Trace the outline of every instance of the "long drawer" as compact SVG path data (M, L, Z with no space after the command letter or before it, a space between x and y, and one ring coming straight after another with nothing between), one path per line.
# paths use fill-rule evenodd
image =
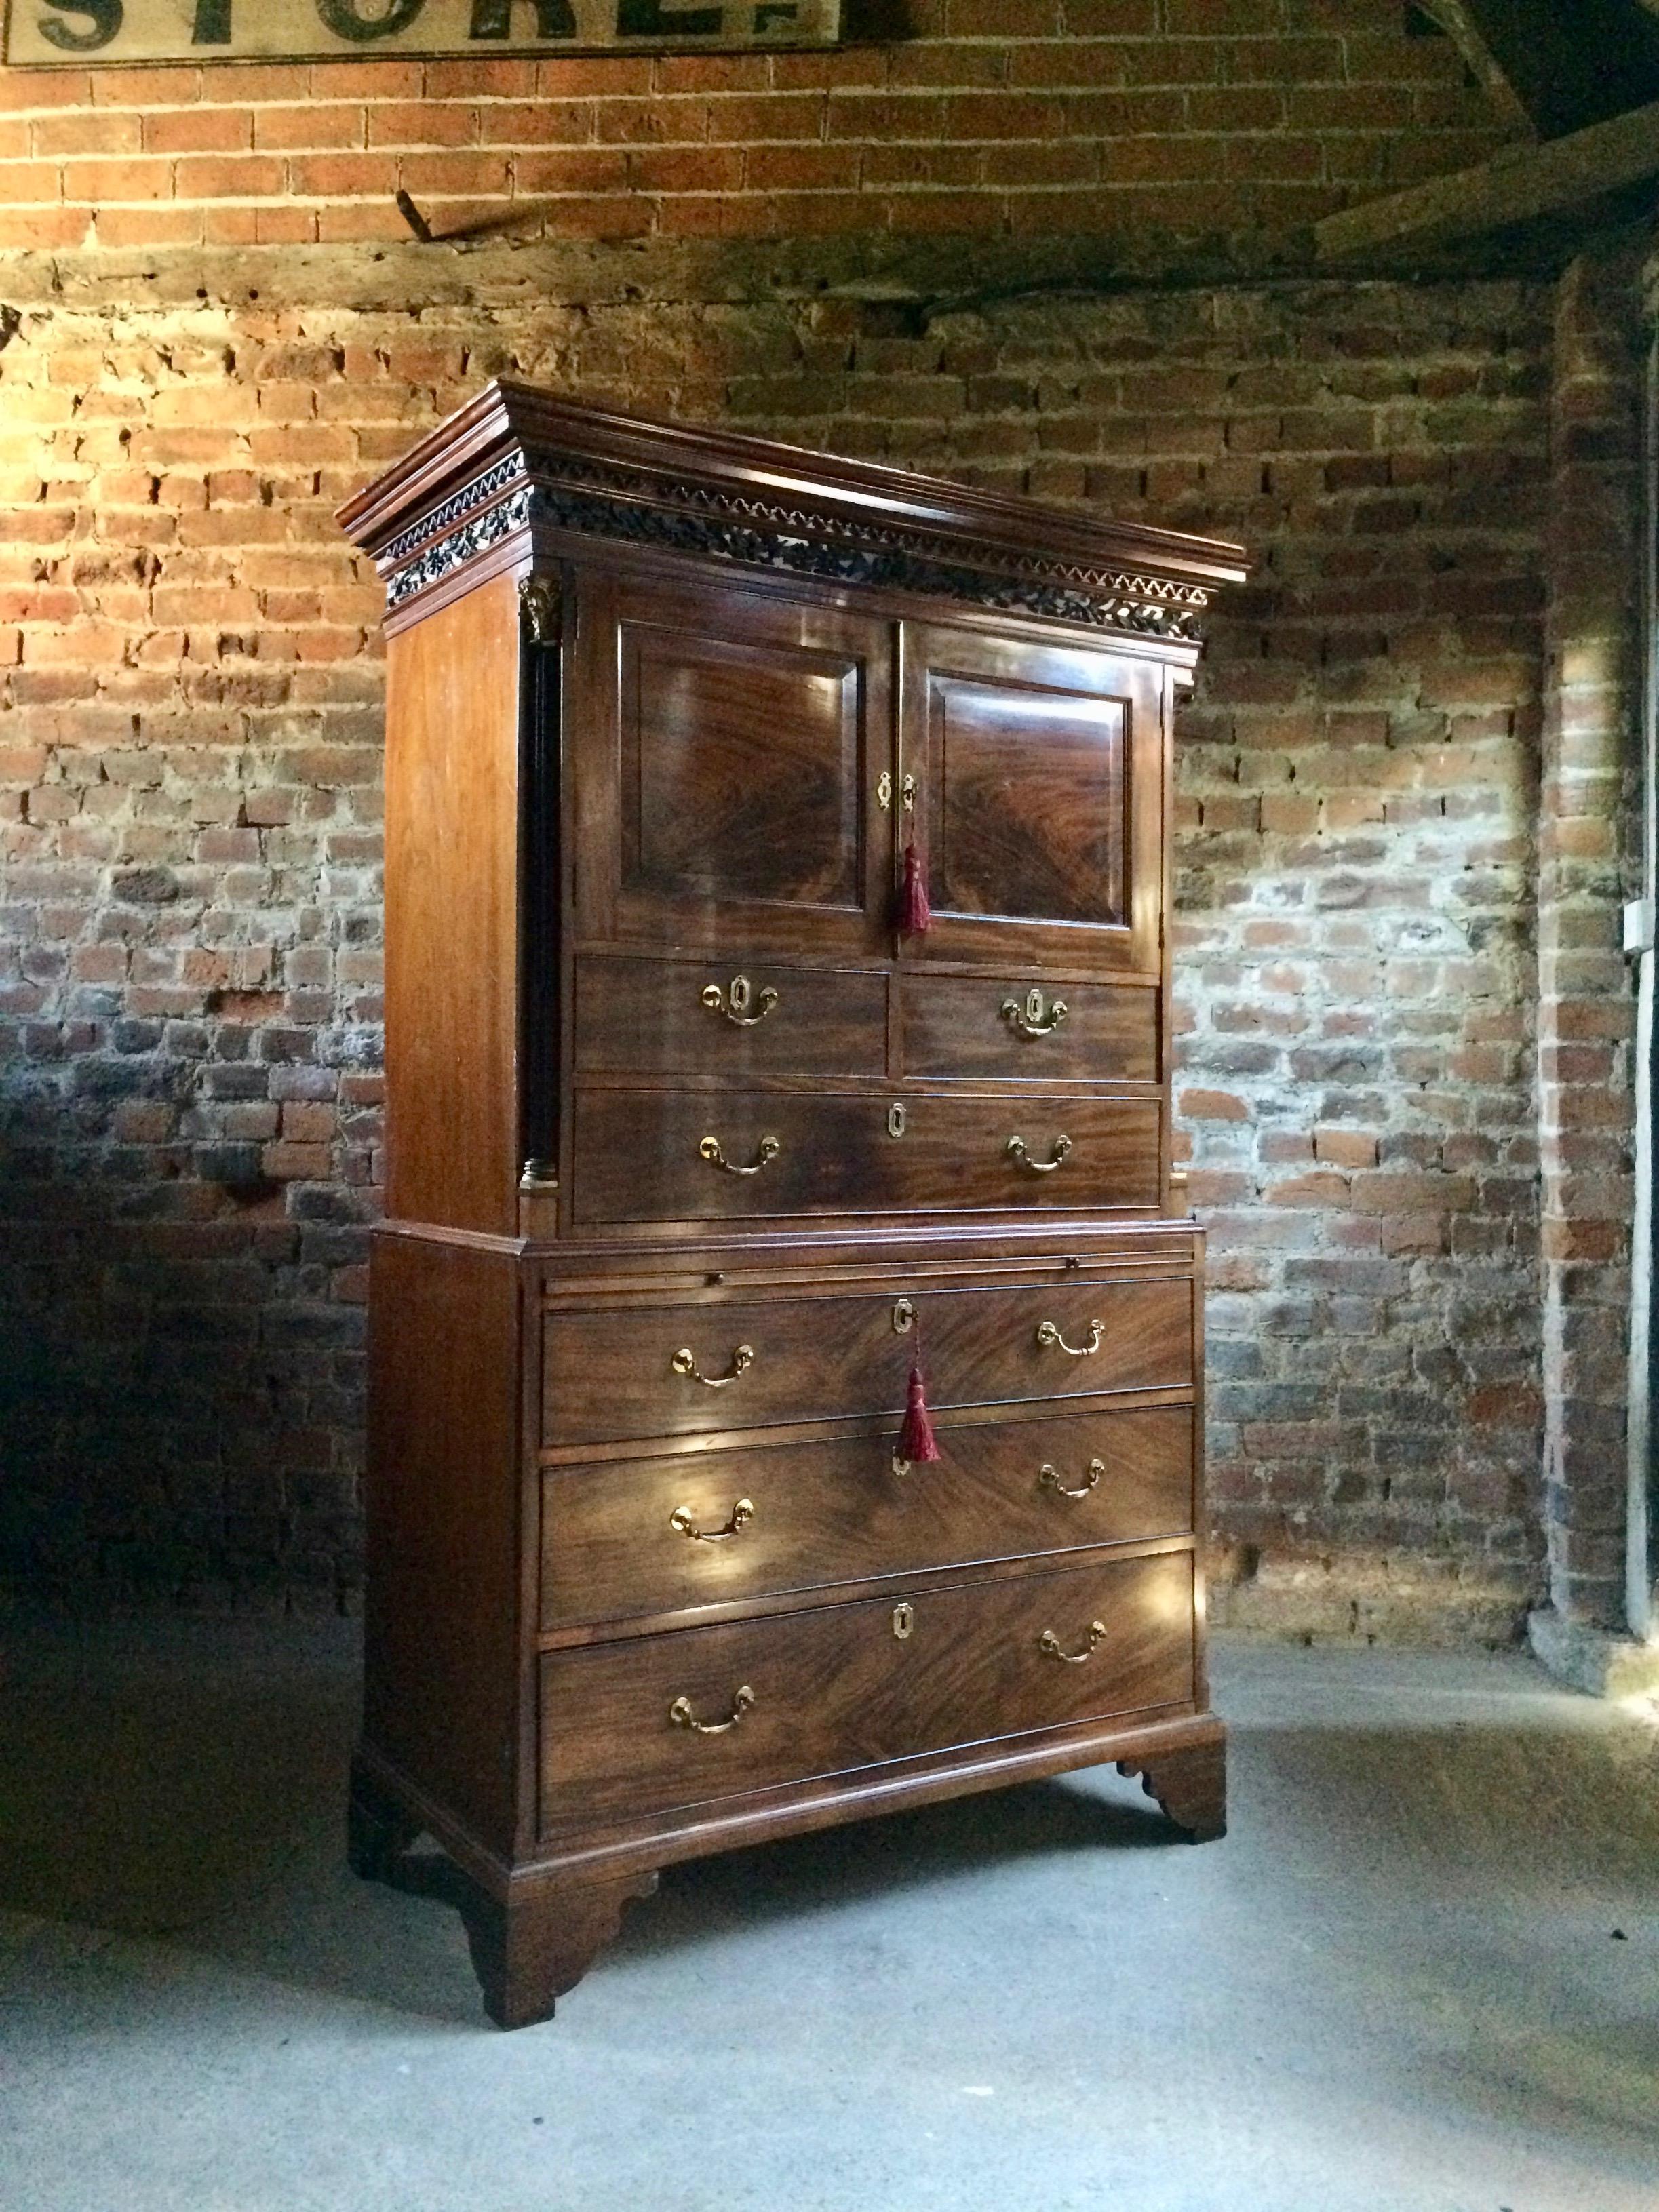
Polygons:
M939 1427L942 1459L896 1471L889 1437L676 1455L550 1472L544 1479L542 1621L546 1629L641 1616L887 1576L1189 1532L1193 1524L1194 1413L1188 1407L1076 1413L1057 1419Z
M1156 1081L1158 1076L1158 992L1146 987L1079 983L1034 984L1029 977L994 978L906 973L901 985L902 1064L906 1076L1020 1079L1037 1085L1046 1081Z
M757 1075L881 1075L886 1068L888 984L882 972L806 969L723 962L688 963L591 954L575 962L575 1064L578 1074L708 1074L740 1081Z
M918 1342L931 1407L937 1408L1129 1390L1191 1388L1194 1371L1194 1285L1190 1279L1100 1284L1079 1278L1048 1286L820 1297L791 1297L574 1310L546 1316L544 1352L544 1438L551 1446L713 1432L761 1425L901 1413Z
M575 1113L574 1213L582 1224L674 1219L726 1219L891 1211L942 1212L1080 1208L1154 1210L1159 1203L1160 1108L1156 1101L1070 1097L948 1097L586 1091L578 1094Z
M1183 1551L910 1594L544 1655L541 1674L542 1829L665 1810L991 1739L1192 1701L1195 1682L1193 1554Z

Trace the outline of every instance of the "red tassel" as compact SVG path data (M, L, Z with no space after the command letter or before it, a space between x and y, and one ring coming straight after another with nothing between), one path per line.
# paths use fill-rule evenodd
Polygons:
M895 1455L911 1463L938 1462L942 1457L926 1401L924 1382L920 1366L913 1366L908 1380L907 1408Z
M920 935L929 931L932 918L925 872L914 839L906 848L904 860L904 878L901 895L898 928L902 935Z

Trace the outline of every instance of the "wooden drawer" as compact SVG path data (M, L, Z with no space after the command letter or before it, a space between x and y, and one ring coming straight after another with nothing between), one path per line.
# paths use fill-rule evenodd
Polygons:
M580 1224L672 1219L728 1219L893 1211L1156 1209L1159 1203L1159 1103L1085 1097L961 1097L610 1091L579 1093L575 1117L574 1211Z
M548 1316L544 1352L544 1434L550 1445L719 1432L763 1425L891 1414L897 1426L916 1337L894 1328L898 1301L906 1299L919 1316L930 1406L938 1408L1120 1391L1192 1388L1194 1284L1184 1278L1126 1284L1072 1279L1050 1286L915 1292L896 1283L892 1295L818 1297L777 1295L766 1302L720 1298L689 1305L619 1306Z
M688 1454L549 1473L544 1481L542 1617L544 1628L618 1620L887 1576L1189 1532L1193 1525L1194 1412L1180 1407L939 1428L943 1459L895 1474L890 1436Z
M589 955L575 965L575 1064L578 1074L705 1074L740 1079L758 1075L825 1074L881 1076L886 1066L887 979L882 973L711 962L684 963Z
M1158 1081L1159 1075L1157 992L1150 988L1081 983L1034 986L1030 977L998 979L906 974L901 986L903 1072L914 1077L1013 1078L1040 1081Z
M1193 1558L1183 1552L910 1593L897 1609L891 1597L544 1655L541 1676L543 1830L653 1813L1017 1734L1191 1702L1194 1693ZM1065 1655L1086 1654L1077 1664L1042 1650L1045 1632ZM722 1732L698 1733L687 1718Z

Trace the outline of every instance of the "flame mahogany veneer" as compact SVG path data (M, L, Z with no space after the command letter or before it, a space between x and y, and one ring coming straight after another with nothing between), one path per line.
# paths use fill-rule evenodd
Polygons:
M1243 576L1237 550L748 439L608 416L520 386L492 386L350 503L341 520L387 582L387 1206L373 1247L365 1717L349 1802L352 1864L394 1882L422 1830L447 1850L489 2014L509 2027L545 2018L668 1862L1114 1759L1196 1838L1224 1830L1224 1730L1207 1706L1197 1529L1203 1254L1170 1161L1168 906L1171 717L1216 590ZM943 1456L908 1467L895 1455L911 1367L921 1366ZM927 933L899 934L907 854L930 896Z

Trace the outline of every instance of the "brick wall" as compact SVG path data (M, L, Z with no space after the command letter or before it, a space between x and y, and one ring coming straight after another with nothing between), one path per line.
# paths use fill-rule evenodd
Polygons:
M1640 253L1632 246L1579 258L1559 286L1556 322L1547 693L1539 883L1539 1065L1543 1270L1544 1500L1553 1608L1560 1620L1618 1629L1626 1610L1627 1318L1631 1282L1635 1006L1621 950L1621 900L1640 890L1636 849L1641 668L1636 646L1642 585L1641 362L1632 305L1640 287Z
M1446 38L1407 35L1424 22L1401 0L848 0L854 45L833 53L123 70L0 72L0 249L371 243L408 235L393 193L406 188L442 234L471 229L520 239L951 232L1042 237L1059 226L1125 236L1289 229L1363 196L1484 158L1504 133Z
M1261 580L1214 643L1182 742L1182 1122L1215 1249L1211 1323L1213 1499L1237 1613L1343 1630L1399 1627L1413 1607L1504 1633L1535 1579L1539 1399L1531 1062L1530 837L1540 700L1548 298L1516 285L1329 287L1006 302L934 316L854 299L500 301L482 276L470 295L423 310L40 303L0 356L0 468L24 527L0 555L3 895L0 1084L7 1133L8 1553L36 1582L332 1603L354 1584L364 1226L376 1206L378 595L332 527L334 501L489 373L511 370L607 403L701 416L1248 540Z

